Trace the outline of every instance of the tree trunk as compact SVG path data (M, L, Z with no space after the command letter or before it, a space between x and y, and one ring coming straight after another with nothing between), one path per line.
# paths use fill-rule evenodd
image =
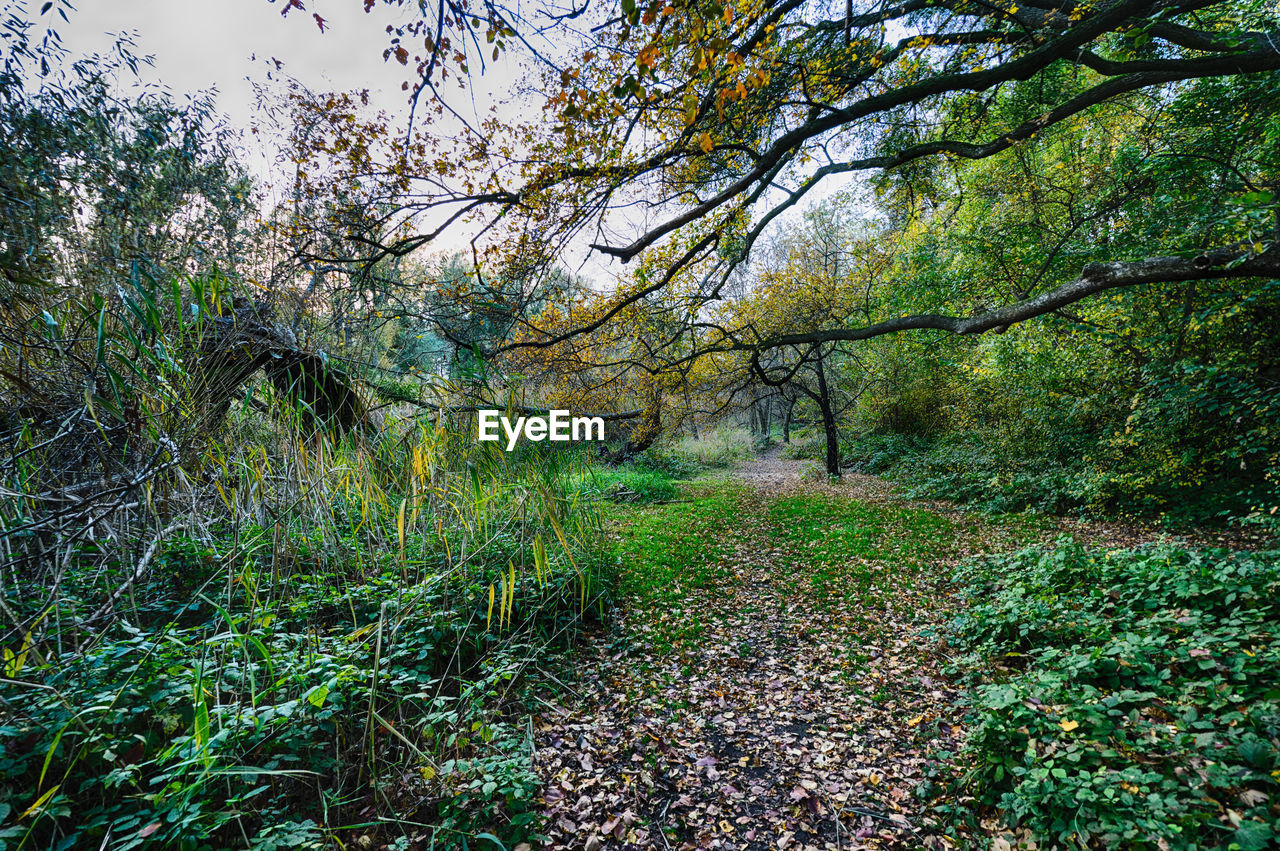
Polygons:
M793 412L796 401L794 398L789 400L786 409L783 422L783 441L785 445L790 445L790 434Z
M686 414L692 438L697 441L700 437L696 416L693 410L687 386L687 384L684 391Z
M826 444L826 470L829 476L840 477L839 460L838 431L821 357L819 357L816 367L816 371L818 382L818 400L824 428Z

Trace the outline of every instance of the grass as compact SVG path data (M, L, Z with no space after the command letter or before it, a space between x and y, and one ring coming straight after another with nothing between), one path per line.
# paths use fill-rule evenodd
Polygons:
M732 530L742 494L739 489L722 483L690 486L690 500L679 504L641 507L616 507L602 513L604 521L617 530L613 557L617 565L617 596L625 605L656 616L649 639L656 653L669 653L687 647L701 636L703 628L691 607L691 592L712 590L733 581L733 573L727 566L728 549L723 538Z
M622 503L652 503L674 500L679 496L678 491L671 477L664 472L636 464L624 464L616 467L602 466L592 467L575 478L574 487L581 496L588 499L602 499Z
M753 452L751 434L744 428L721 426L714 429L702 431L697 438L686 434L673 441L653 447L645 453L650 463L660 469L666 469L674 475L688 475L700 472L723 470L738 462L750 458Z
M45 596L12 584L3 588L5 607L27 617L32 631L5 651L0 694L0 848L99 847L109 835L124 847L225 848L331 847L365 837L383 844L422 840L440 848L510 845L536 837L535 776L520 703L525 681L596 612L605 579L594 512L566 486L573 471L558 453L504 453L445 426L390 422L378 437L304 442L236 422L252 439L208 447L208 465L223 474L200 520L157 539L153 560L114 604L119 617L89 633L81 625L133 564L99 545L74 547L53 607L40 610Z
M882 608L890 607L917 583L937 580L936 565L954 560L962 553L976 549L1000 548L1034 539L1044 524L1041 519L1024 515L1003 515L978 518L962 515L948 515L908 505L865 502L819 492L781 498L769 505L768 516L778 539L806 555L793 566L794 582L809 582L829 609L854 609L873 603Z

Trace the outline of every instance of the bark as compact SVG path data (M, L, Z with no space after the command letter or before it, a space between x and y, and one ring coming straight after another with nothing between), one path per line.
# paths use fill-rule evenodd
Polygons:
M817 398L824 428L826 448L825 457L826 472L831 476L840 477L839 460L838 430L821 356L816 363L816 371L818 387Z
M1259 255L1233 248L1216 249L1194 257L1158 257L1141 260L1086 264L1079 278L1035 297L969 317L922 314L903 316L859 328L831 329L772 337L755 344L745 344L728 348L759 351L785 346L801 346L832 342L853 342L908 330L936 329L962 335L1005 330L1011 325L1059 310L1097 293L1111 289L1142 284L1169 283L1214 279L1280 276L1280 244L1275 244Z

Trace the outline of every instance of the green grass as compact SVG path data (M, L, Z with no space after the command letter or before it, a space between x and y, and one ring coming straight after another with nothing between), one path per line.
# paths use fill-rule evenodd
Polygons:
M768 515L778 540L806 555L792 568L793 582L808 582L829 609L848 609L871 605L884 608L920 581L932 565L955 558L969 548L1007 547L1012 540L1023 544L1034 538L1045 521L1031 516L1011 515L978 518L943 514L904 505L862 502L830 494L817 493L781 498L770 505Z
M650 640L656 652L664 653L688 646L702 635L704 627L689 605L690 593L710 589L732 582L734 576L725 561L729 551L723 540L738 513L741 492L731 485L690 486L689 501L683 503L640 507L610 507L601 513L605 522L618 531L614 554L617 565L617 596L630 608L655 615Z
M671 477L663 471L634 464L625 464L616 467L600 466L591 468L576 479L575 486L579 493L586 497L625 503L653 503L678 499L679 493Z

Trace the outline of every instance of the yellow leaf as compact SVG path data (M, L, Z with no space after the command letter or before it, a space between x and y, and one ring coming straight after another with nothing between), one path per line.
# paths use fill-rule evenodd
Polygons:
M1065 732L1070 732L1079 727L1079 723L1073 720L1063 719L1060 723L1060 725Z
M60 784L53 787L40 796L19 818L19 820L24 819L33 814L39 812L42 808L57 792L60 788Z
M921 723L923 719L923 715L914 717L907 722L908 726L912 727L916 727Z
M399 546L399 552L401 561L405 561L406 525L406 514L407 498L402 500L399 507L397 519L397 523Z
M704 153L710 153L714 145L710 135L704 132L701 135L699 139L699 145Z

